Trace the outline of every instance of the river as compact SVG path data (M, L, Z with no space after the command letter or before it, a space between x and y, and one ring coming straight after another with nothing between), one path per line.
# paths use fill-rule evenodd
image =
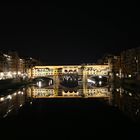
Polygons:
M137 91L129 90L129 91L121 87L116 88L112 85L100 86L93 86L89 84L84 85L80 85L76 87L70 88L60 85L56 86L56 85L45 86L41 87L34 84L29 84L31 85L21 87L20 89L14 90L10 89L5 92L1 92L0 99L0 122L6 130L6 123L9 129L14 125L20 128L20 126L25 126L21 128L23 128L27 125L26 131L32 129L33 131L36 127L41 128L45 124L46 129L50 129L71 128L79 130L83 127L86 128L91 127L98 129L107 129L105 128L114 129L120 126L125 129L134 126L139 127L140 119L140 93ZM15 131L19 131L18 129ZM40 133L40 129L38 130Z

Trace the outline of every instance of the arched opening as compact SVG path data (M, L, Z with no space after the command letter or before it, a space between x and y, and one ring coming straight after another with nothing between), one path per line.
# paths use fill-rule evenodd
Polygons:
M98 86L96 87L104 86L108 85L108 78L105 76L91 76L93 77L89 77L87 80L88 84L91 86Z
M52 78L44 77L36 77L38 78L34 78L32 81L32 83L34 86L43 87L53 85L53 79Z

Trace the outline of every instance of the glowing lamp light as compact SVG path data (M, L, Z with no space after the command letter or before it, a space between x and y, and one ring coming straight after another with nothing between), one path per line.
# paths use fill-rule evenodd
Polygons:
M117 90L118 93L119 91L119 89L115 89Z
M4 97L2 97L1 96L0 101L4 101Z
M40 87L42 87L42 82L40 81L36 83L38 84L37 85Z
M2 71L0 74L2 76L4 76L4 73Z
M99 76L100 80L102 77L103 76Z
M13 75L16 75L16 72L13 72Z
M7 76L10 77L12 77L12 73L10 72L8 72Z
M15 92L14 95L15 96L18 94Z
M9 95L8 94L7 99L11 99L10 100L13 98L11 97L13 96Z
M20 73L22 72L18 72L18 75L22 74Z

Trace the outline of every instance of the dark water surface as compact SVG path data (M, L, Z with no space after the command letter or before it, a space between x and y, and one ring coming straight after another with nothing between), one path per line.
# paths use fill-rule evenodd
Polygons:
M140 130L139 123L140 125L140 93L127 91L121 88L112 88L112 86L100 87L93 87L89 86L86 88L80 87L80 86L72 89L63 87L59 88L51 86L47 87L27 86L29 87L24 87L16 91L9 90L7 93L1 93L0 102L0 123L1 133L7 136L7 134L14 136L21 135L19 136L24 136L28 135L33 136L42 136L50 134L54 137L57 132L62 135L67 134L71 135L76 134L80 136L85 135L95 135L99 134L100 137L104 133L108 135L111 133L115 135L121 135L123 134L135 136L138 134L137 131Z

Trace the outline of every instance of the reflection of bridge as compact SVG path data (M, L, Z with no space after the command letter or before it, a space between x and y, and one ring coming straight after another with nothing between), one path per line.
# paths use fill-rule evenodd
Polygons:
M82 75L93 76L100 76L98 75L105 76L109 76L109 74L111 71L110 66L108 65L83 65L85 66L79 65L71 65L67 66L36 66L31 69L30 69L28 74L31 78L40 77L44 77L64 75L68 75L73 74L80 75L84 76Z
M89 89L84 90L82 89L78 89L74 91L71 91L68 89L69 90L59 89L50 88L52 89L44 88L32 87L28 89L28 96L32 97L33 98L59 98L72 97L76 98L74 97L94 98L108 98L110 101L111 95L111 90L108 88L104 87Z

